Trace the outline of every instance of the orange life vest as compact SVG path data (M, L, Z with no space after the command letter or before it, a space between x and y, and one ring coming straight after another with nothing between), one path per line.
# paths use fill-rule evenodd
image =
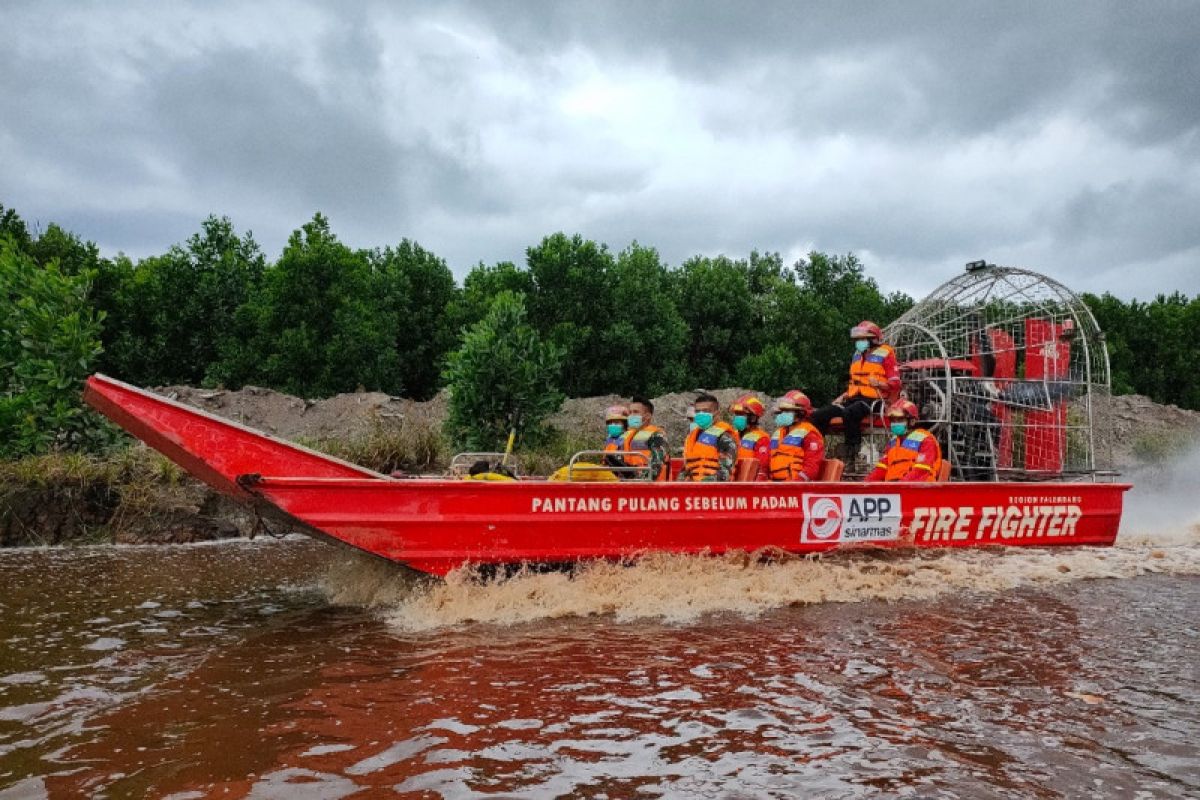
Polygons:
M689 433L684 445L684 461L689 481L699 481L716 473L719 466L719 452L717 444L722 433L730 433L736 446L740 446L740 439L735 429L726 421L718 421L706 429L696 428Z
M739 453L739 458L751 458L756 457L756 447L759 440L769 435L763 429L756 427L744 431L740 436L739 450L744 451Z
M624 436L622 449L633 452L624 458L626 465L633 467L644 467L649 465L650 461L649 450L649 440L654 433L664 433L663 429L653 425L646 425L641 428L628 430ZM659 474L653 477L654 480L665 480L667 476L667 463L665 462L660 468Z
M869 399L880 399L886 395L886 391L871 385L872 377L886 386L888 377L885 367L885 361L894 351L889 345L881 344L860 354L856 353L852 358L850 369L850 381L847 397L861 397Z
M604 451L609 452L619 451L623 449L623 441L624 433L620 436L614 437L610 436L606 438L605 442Z
M823 441L820 433L809 421L803 421L790 427L781 435L781 428L772 433L770 444L771 449L770 476L773 481L788 481L795 480L799 474L803 472L805 455L804 442L811 435L816 435Z
M881 465L886 467L884 481L901 481L913 469L927 472L927 476L921 480L931 482L936 480L941 471L941 456L940 445L932 434L922 429L914 429L902 437L896 437L883 458ZM931 440L937 453L933 464L917 463L921 446Z

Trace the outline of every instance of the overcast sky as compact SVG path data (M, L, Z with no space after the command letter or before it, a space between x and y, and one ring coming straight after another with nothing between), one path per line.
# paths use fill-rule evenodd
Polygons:
M150 255L187 238L210 212L229 216L276 257L289 232L322 210L344 242L379 247L408 236L444 257L459 276L478 261L522 260L524 248L553 231L577 232L621 250L632 240L655 246L672 265L698 253L744 256L752 249L782 252L789 260L811 249L857 252L883 287L922 294L977 258L1045 271L1078 289L1147 298L1160 291L1200 292L1200 2L860 3L454 3L304 4L290 0L276 4L3 3L0 16L0 202L43 226L53 220L97 242L106 254Z

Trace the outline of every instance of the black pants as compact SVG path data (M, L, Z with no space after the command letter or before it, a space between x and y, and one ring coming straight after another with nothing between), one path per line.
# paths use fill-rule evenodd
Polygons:
M848 455L856 456L861 446L862 432L861 424L864 418L873 413L877 413L883 408L883 401L856 398L848 400L844 405L831 405L815 410L810 421L823 435L827 434L832 418L842 417L845 443Z

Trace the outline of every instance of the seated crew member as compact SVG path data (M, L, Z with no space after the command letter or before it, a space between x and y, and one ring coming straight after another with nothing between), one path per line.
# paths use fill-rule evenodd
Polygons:
M624 457L627 466L647 467L652 480L665 480L670 456L664 430L652 423L654 407L650 400L641 396L634 396L629 405L628 430L624 436L622 449L634 453ZM632 474L623 477L643 477L640 475Z
M778 400L775 419L777 427L769 439L770 459L769 477L774 481L812 481L819 477L825 454L825 444L823 436L808 419L812 411L812 403L804 393L798 390L790 390Z
M739 442L737 433L729 423L719 419L719 400L710 394L699 394L694 401L696 427L691 430L684 444L684 467L677 480L703 482L730 480L737 457Z
M848 467L852 467L857 458L861 445L863 418L883 410L900 393L901 381L894 350L882 341L882 330L872 321L863 321L850 330L850 338L854 340L856 352L851 360L848 389L831 404L816 411L811 418L812 424L824 435L828 434L831 421L836 417L842 417L845 440L844 455Z
M933 482L938 479L942 463L940 446L935 436L927 430L918 427L919 410L911 401L901 400L891 406L887 413L890 430L894 437L890 442L887 451L866 478L868 482L918 481L923 482Z
M624 405L614 405L607 408L605 412L606 435L603 450L607 453L624 450L624 438L627 431L629 412ZM604 465L611 467L620 467L625 465L623 458L618 455L604 455Z
M737 399L730 408L732 425L739 435L740 440L738 459L753 459L759 463L758 480L767 480L770 468L770 437L760 425L760 421L765 412L765 407L761 400L753 394L747 394Z

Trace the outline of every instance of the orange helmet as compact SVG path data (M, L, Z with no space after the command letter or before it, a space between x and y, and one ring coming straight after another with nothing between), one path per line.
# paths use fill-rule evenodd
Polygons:
M730 411L735 414L739 413L761 418L765 413L765 407L762 401L756 396L752 394L746 394L737 399L732 405Z
M887 417L906 417L916 422L920 417L920 412L917 406L909 400L899 400L890 406L887 412Z
M605 421L616 420L626 421L629 416L629 411L627 407L623 405L614 405L607 408L605 412Z
M850 330L850 339L869 339L878 342L883 340L883 333L880 327L875 323L869 320L864 320Z
M810 399L801 391L797 389L788 391L777 401L777 405L780 410L798 410L802 411L807 415L812 413L812 404Z

